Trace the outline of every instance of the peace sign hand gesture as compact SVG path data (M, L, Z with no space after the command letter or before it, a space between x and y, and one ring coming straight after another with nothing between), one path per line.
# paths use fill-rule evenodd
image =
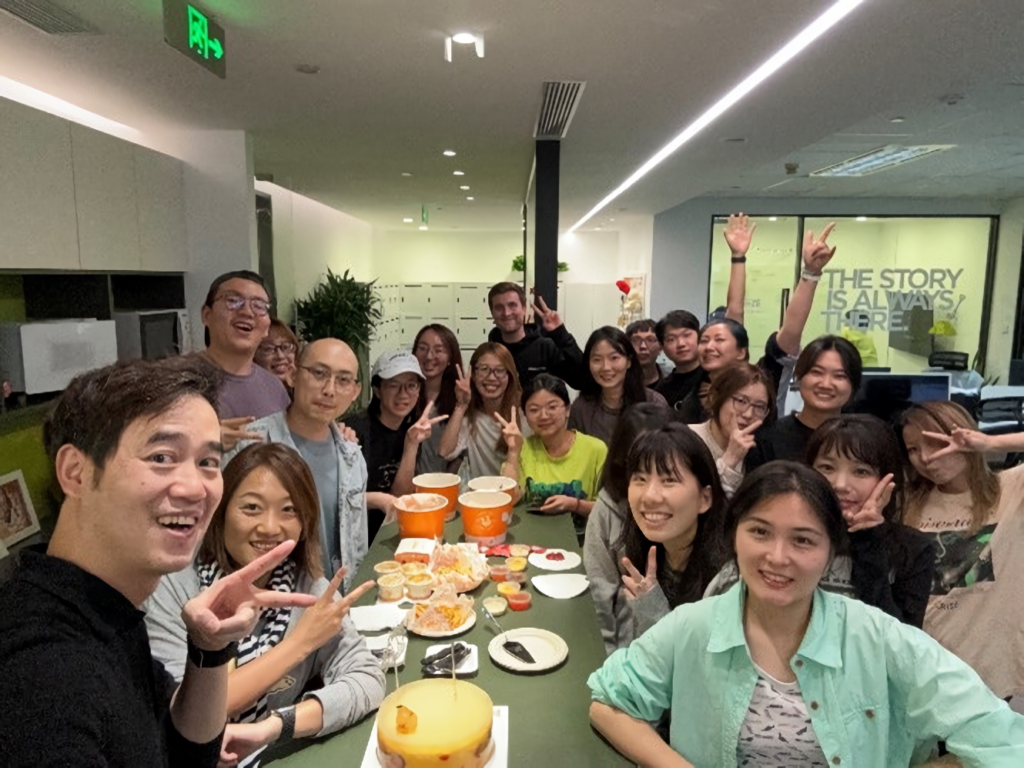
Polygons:
M549 309L542 296L538 296L534 306L535 313L545 331L551 332L561 326L562 322L556 310Z
M926 438L945 443L946 447L942 448L937 451L926 456L925 463L929 464L940 458L956 453L986 452L989 448L990 437L979 431L958 427L950 434L939 432L923 431L922 435Z
M658 585L657 576L657 547L651 546L647 560L646 573L642 576L627 557L622 557L622 563L628 573L622 576L622 580L625 587L627 600L634 600L654 589Z
M374 581L370 580L358 586L346 596L336 599L347 569L343 567L339 569L331 581L327 590L316 600L315 604L304 612L295 629L294 636L300 647L307 656L314 653L332 638L340 633L344 617L348 614L350 607L367 591L375 585Z
M827 239L835 226L835 222L831 222L825 228L819 237L815 238L813 231L809 230L805 233L802 250L802 256L805 269L814 274L820 274L824 268L835 254L836 248L828 246Z
M516 415L516 407L512 406L510 420L506 421L498 412L494 412L494 416L502 428L502 434L508 449L508 453L517 457L520 453L524 442L524 438L518 425Z
M240 569L215 581L212 585L184 605L182 612L182 618L193 644L204 651L216 651L251 634L262 609L295 606L305 607L317 602L312 595L264 590L255 587L252 582L278 565L291 553L297 542L290 540L282 543L269 552Z
M750 222L747 216L741 212L737 215L730 215L723 234L734 257L744 256L749 250L752 240L752 236L756 228L756 223Z
M760 419L753 422L745 428L741 429L737 427L729 436L729 441L723 457L726 466L736 469L741 465L750 449L754 447L756 440L753 433L764 423Z
M412 425L407 432L406 439L407 444L413 446L417 446L429 438L432 431L432 426L445 420L448 419L448 415L442 415L432 418L428 418L432 410L434 403L433 399L427 403L419 420Z
M462 366L456 363L456 368L458 376L455 382L455 387L456 405L463 407L467 407L470 405L472 396L471 383L471 378L468 373L463 371Z
M849 532L854 532L875 527L882 524L884 520L883 512L890 500L895 487L892 472L883 477L858 511L843 513L849 527Z

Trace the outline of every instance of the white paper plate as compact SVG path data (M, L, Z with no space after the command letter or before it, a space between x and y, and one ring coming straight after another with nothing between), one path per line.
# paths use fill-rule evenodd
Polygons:
M357 630L363 633L391 629L401 624L408 610L399 608L397 602L379 604L368 606L358 606L350 609L349 614L353 621Z
M569 599L582 594L588 590L589 581L586 575L574 573L570 574L540 575L533 578L531 584L540 593L555 599Z
M499 635L492 640L488 647L489 655L496 664L512 671L523 672L539 672L556 667L566 659L568 654L568 646L561 637L547 630L536 628L518 628ZM529 664L511 655L503 647L503 643L514 640L522 644L535 660L535 664Z
M406 653L408 642L408 638L404 636L396 636L391 639L393 646L399 650L399 655L394 664L388 666L387 669L391 669L396 666L400 667L405 663ZM366 646L372 651L385 649L388 643L389 635L381 635L377 636L365 636Z
M469 655L455 669L456 676L469 675L476 673L479 669L479 651L477 645L466 643L470 651ZM448 648L449 644L445 644L433 645L427 648L424 654L424 658ZM451 672L449 668L446 673L441 675L425 674L426 677L439 677L450 676Z
M476 621L476 616L475 612L470 612L468 620L462 625L456 629L444 632L439 632L418 631L410 627L408 617L406 620L406 628L411 633L422 637L431 638L445 638L459 635L467 631L475 625Z
M560 549L549 549L542 553L531 553L528 558L530 564L542 570L559 571L570 570L579 566L582 562L580 555L574 552ZM551 553L561 553L565 559L559 560L551 560L546 557Z
M508 768L509 736L509 706L494 706L493 712L492 739L495 745L494 753L490 760L485 764L484 768ZM375 721L360 768L382 768L377 755L377 725Z

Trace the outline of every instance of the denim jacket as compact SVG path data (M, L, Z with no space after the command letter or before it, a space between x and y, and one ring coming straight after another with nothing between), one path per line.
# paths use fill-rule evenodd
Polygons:
M967 766L1018 768L1024 764L1024 720L988 689L973 670L923 632L861 602L818 589L815 593L810 623L792 664L816 737L830 765L870 768L905 768L926 759L938 738ZM722 595L679 607L625 649L617 650L589 680L593 698L643 721L657 721L666 710L671 710L670 746L698 768L736 765L738 736L758 677L746 645L742 619L746 587L741 582Z

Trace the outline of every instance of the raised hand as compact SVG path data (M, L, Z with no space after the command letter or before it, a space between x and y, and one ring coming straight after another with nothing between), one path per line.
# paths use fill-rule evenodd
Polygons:
M658 584L657 577L657 548L653 545L649 551L646 568L646 572L643 576L634 566L627 556L622 558L622 564L628 573L621 577L626 590L626 596L628 600L633 600L652 590Z
M980 452L986 452L990 446L990 437L978 431L964 428L956 427L951 434L939 432L923 431L922 435L926 438L947 444L942 448L924 458L926 464L951 454L961 452L965 453Z
M542 296L538 296L534 306L535 313L545 331L549 332L553 331L563 324L557 312L548 307Z
M256 420L253 416L226 418L220 421L221 429L221 442L225 451L231 451L240 441L264 441L265 437L263 433L247 431L244 426Z
M813 274L820 274L824 268L835 254L836 248L827 245L827 239L835 226L835 222L831 222L825 227L820 236L816 238L813 231L809 230L805 233L802 250L802 257L805 268Z
M429 438L431 434L433 425L441 422L447 419L449 415L443 415L432 418L434 419L429 418L429 413L433 410L434 401L430 400L427 404L420 418L409 429L406 436L407 443L417 446Z
M747 216L742 213L730 215L723 235L734 257L744 256L749 250L757 223L750 222Z
M502 427L502 435L505 441L509 454L519 455L524 443L524 438L518 425L516 414L516 407L512 405L511 412L511 418L507 421L497 412L494 413L494 417Z
M342 623L350 608L361 596L375 585L373 579L361 584L344 597L336 599L347 569L343 567L333 577L328 588L316 601L312 606L305 610L294 632L294 637L307 656L311 655L341 631Z
M895 487L893 480L894 475L890 473L883 477L858 511L844 514L850 533L875 527L884 522L883 512L890 500Z
M754 447L756 440L753 433L763 424L762 420L756 420L745 428L741 429L737 427L731 432L726 450L723 456L726 466L736 468L743 462L750 449Z
M222 649L232 642L243 638L251 634L262 608L294 606L306 607L315 603L316 599L310 595L259 589L251 583L278 565L292 552L296 542L289 539L242 568L217 580L210 587L183 605L182 618L193 644L203 650L213 651Z
M456 405L465 407L469 406L472 398L471 379L470 375L462 369L461 365L456 364L456 368L458 376L455 382Z

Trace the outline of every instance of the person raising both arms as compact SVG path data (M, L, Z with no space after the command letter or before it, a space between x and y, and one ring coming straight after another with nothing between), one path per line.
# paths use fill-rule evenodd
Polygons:
M565 327L556 311L549 309L543 298L538 296L533 308L541 327L527 321L526 293L520 285L510 282L502 282L491 287L488 294L488 302L495 328L489 334L488 341L504 344L513 357L521 385L525 388L539 373L547 373L562 379L574 389L580 389L584 370L583 355L575 340Z
M413 353L419 362L424 378L424 400L435 404L428 414L428 418L434 418L442 415L452 417L456 403L455 385L463 362L457 338L449 328L440 324L428 324L419 331L413 342ZM432 431L429 439L421 443L416 464L416 473L448 472L449 462L438 452L443 430L439 429Z
M584 350L584 356L587 366L580 395L571 406L568 426L609 444L620 416L628 408L636 403L651 402L667 405L663 396L644 386L642 369L635 350L621 330L611 326L604 326L591 333Z
M1021 451L1024 446L1022 434L988 436L977 431L975 422L963 408L953 402L929 402L912 406L901 416L901 438L910 464L905 523L927 534L936 544L935 576L924 621L924 630L971 665L1000 697L1011 697L1011 708L1024 712L1024 612L1021 608L1020 586L1024 580L1024 464L993 473L986 462L984 453Z
M968 768L1019 768L1024 750L1024 717L1011 712L968 665L923 633L868 605L817 588L833 557L844 548L847 523L828 481L805 465L777 461L748 474L727 509L724 529L742 580L723 595L681 605L625 649L618 650L589 678L591 723L619 751L635 764L668 768L744 766L909 766L927 761L940 740ZM651 725L671 710L670 739L663 741Z
M665 373L657 362L662 350L656 331L657 324L651 319L647 318L630 323L625 330L627 338L637 354L643 373L645 387L657 390L659 385L664 381Z
M181 619L182 606L206 589L257 559L261 554L288 540L295 543L290 555L271 572L263 574L255 585L281 593L311 595L316 602L304 610L287 607L262 613L252 632L239 641L227 682L227 710L229 722L222 750L222 765L258 766L260 751L271 743L332 733L353 724L378 707L384 696L384 677L377 661L347 615L350 606L375 584L366 581L342 599L338 593L346 569L339 569L328 584L321 567L318 499L313 477L300 455L287 445L257 443L241 451L224 469L224 494L206 533L194 566L163 578L146 605L146 623L154 655L179 682L185 669L187 630Z

